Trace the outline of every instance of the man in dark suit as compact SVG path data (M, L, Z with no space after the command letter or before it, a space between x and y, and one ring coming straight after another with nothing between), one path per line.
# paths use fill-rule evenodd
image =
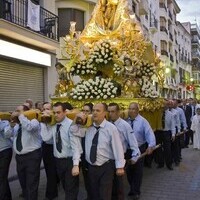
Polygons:
M192 130L190 130L191 123L192 113L192 108L190 104L188 106L187 103L186 99L183 99L182 101L182 105L179 107L183 109L185 114L187 126L188 131L185 133L185 147L188 148L190 136L192 134Z

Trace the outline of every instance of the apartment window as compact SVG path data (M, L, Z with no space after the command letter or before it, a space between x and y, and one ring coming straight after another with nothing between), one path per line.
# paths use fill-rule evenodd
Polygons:
M33 3L37 5L40 5L40 0L32 0Z
M76 30L78 31L82 31L84 28L84 11L76 9L70 8L60 8L59 10L58 8L59 24L59 36L62 37L66 36L66 34L69 34L70 25L70 21L75 21L76 23Z
M161 48L162 50L166 50L167 52L167 42L162 40L161 41Z
M160 18L160 26L162 27L166 27L166 22L165 18L161 17Z

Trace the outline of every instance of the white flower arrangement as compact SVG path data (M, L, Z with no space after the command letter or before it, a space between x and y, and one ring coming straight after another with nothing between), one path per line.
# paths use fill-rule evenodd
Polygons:
M97 64L101 63L102 64L106 64L113 59L113 51L110 43L106 40L100 40L100 41L96 43L93 49L93 51L90 56L89 60L93 62L91 63L95 63Z
M93 64L85 60L82 61L77 63L75 63L75 64L70 70L70 71L72 74L73 75L85 75L92 74L96 74L97 70L98 69L94 66L93 65Z
M139 72L140 73L139 76L142 77L147 77L151 78L155 72L155 67L153 63L151 63L151 64L145 61L142 61L140 65L141 65Z
M71 97L76 100L91 99L104 99L113 98L117 96L117 93L118 89L115 85L110 79L106 79L98 77L97 77L93 79L89 79L88 81L82 81L76 85L76 87L72 89L72 91L70 94Z
M152 98L156 98L158 97L158 93L152 83L148 78L143 77L143 78L138 81L140 82L138 82L141 87L141 91L140 96L148 98L148 97Z

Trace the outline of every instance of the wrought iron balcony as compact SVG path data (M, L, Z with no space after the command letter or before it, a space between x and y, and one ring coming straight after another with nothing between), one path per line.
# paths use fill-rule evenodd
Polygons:
M193 43L191 44L199 44L200 46L200 40L197 38L192 38L191 42Z
M173 20L173 17L171 12L169 11L168 10L168 14L171 20Z
M154 18L156 17L152 17L150 21L150 27L152 28L156 28L157 30L158 26L158 21Z
M160 26L160 31L165 32L167 35L168 33L168 32L165 26Z
M165 4L163 3L159 3L159 7L162 8L164 8L167 13L167 8Z
M174 58L173 58L172 54L170 54L170 58L171 62L174 62Z
M161 55L164 55L168 57L168 52L165 50L161 50Z
M169 35L170 38L172 42L173 40L173 36L170 32Z
M57 41L59 40L58 29L58 16L57 16L44 8L40 6L39 13L39 29L40 30L36 31L32 29L27 26L28 18L28 1L26 0L1 0L0 3L0 18L1 18L8 21L12 23L28 29L32 31L36 32L49 38Z

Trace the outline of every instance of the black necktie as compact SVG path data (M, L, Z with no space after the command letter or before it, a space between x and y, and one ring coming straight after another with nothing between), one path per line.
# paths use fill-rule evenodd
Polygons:
M20 152L21 152L23 148L21 138L22 140L22 126L23 125L19 124L18 132L16 140L16 149Z
M163 111L162 120L162 128L165 129L165 111Z
M94 136L92 141L92 145L90 151L90 159L91 163L94 163L96 161L97 151L98 140L99 134L99 128L101 127L95 127L97 131L96 132Z
M131 120L131 126L133 130L134 127L134 120L136 119L131 119L130 122Z
M59 153L60 152L61 154L62 148L62 143L61 139L60 130L61 124L57 124L56 131L56 147Z

